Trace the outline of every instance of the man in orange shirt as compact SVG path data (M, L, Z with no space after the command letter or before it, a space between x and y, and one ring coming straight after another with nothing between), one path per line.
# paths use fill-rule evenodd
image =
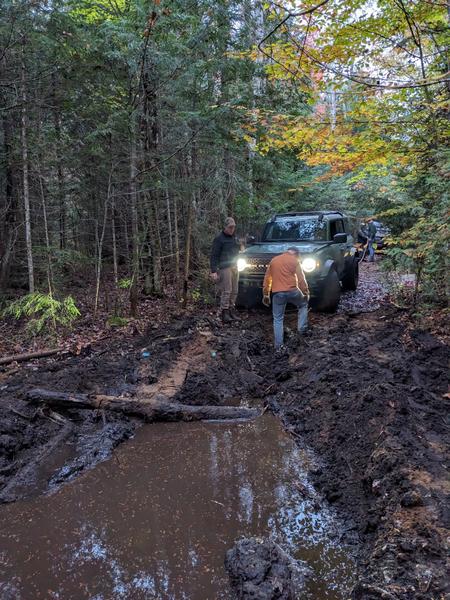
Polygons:
M284 314L287 303L291 303L298 307L298 332L303 335L307 330L308 315L309 289L299 259L299 250L295 247L291 247L284 253L273 258L268 267L264 278L263 289L263 304L270 307L270 292L272 291L273 310L274 344L276 349L280 348L283 344L284 332L283 328Z

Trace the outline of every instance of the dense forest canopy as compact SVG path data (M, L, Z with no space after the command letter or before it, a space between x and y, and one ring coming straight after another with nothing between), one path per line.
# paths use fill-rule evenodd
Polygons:
M260 2L252 0L106 0L102 2L87 0L3 0L0 23L0 287L4 299L34 291L61 296L69 283L83 285L86 277L95 282L95 308L102 285L107 281L130 289L131 310L136 313L139 293L158 294L168 289L187 294L189 280L205 272L211 239L226 215L236 216L240 235L255 233L266 217L277 210L338 208L356 216L376 215L391 227L390 265L419 274L425 298L437 300L445 298L448 234L448 104L450 87L447 4L436 0L343 0Z

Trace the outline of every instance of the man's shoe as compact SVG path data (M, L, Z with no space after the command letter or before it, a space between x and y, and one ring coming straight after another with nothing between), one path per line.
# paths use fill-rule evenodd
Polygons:
M298 335L301 337L311 337L312 333L311 329L307 328L303 329L298 331Z
M287 347L283 344L275 349L275 356L278 358L289 356L289 351Z
M230 313L229 309L226 309L222 310L222 323L225 324L229 324L233 322L233 320L230 314Z
M232 320L239 321L241 320L241 318L238 312L235 307L231 308L230 307L229 313Z

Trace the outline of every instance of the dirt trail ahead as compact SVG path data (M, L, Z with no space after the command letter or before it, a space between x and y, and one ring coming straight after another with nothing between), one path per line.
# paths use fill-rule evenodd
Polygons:
M448 434L446 384L448 348L429 333L416 329L407 314L384 302L375 265L365 266L360 293L344 296L340 312L335 316L312 315L313 335L299 342L292 336L289 355L275 360L271 346L271 318L265 310L243 315L242 323L223 329L211 316L178 317L166 328L149 332L118 347L93 346L88 355L30 363L11 376L0 372L0 500L4 502L43 493L67 481L110 455L116 445L133 434L138 421L117 416L108 411L38 410L25 401L27 391L35 386L67 392L146 397L160 394L185 404L267 406L280 417L299 445L311 447L322 462L310 475L326 501L338 507L348 524L342 538L357 542L360 563L359 583L353 593L354 598L416 600L445 598L445 539L448 535L448 482L446 466ZM55 448L66 447L66 456L56 464L53 458ZM287 326L294 328L295 314L287 315Z

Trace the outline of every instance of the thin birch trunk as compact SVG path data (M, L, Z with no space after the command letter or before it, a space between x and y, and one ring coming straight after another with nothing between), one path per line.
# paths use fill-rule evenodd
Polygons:
M30 208L29 185L28 156L27 127L27 101L26 78L25 70L26 70L24 53L25 40L23 43L21 61L21 95L22 99L21 120L22 161L23 165L23 194L25 222L25 233L28 269L29 292L33 293L35 288L34 273L34 268L31 231L31 219Z
M108 185L107 196L104 207L103 221L101 235L99 240L96 236L97 242L97 252L96 275L96 288L94 310L94 317L96 316L98 308L98 304L100 288L101 277L102 267L102 260L103 246L107 223L108 208L111 194L111 181L112 177L113 169L111 169L109 177Z

